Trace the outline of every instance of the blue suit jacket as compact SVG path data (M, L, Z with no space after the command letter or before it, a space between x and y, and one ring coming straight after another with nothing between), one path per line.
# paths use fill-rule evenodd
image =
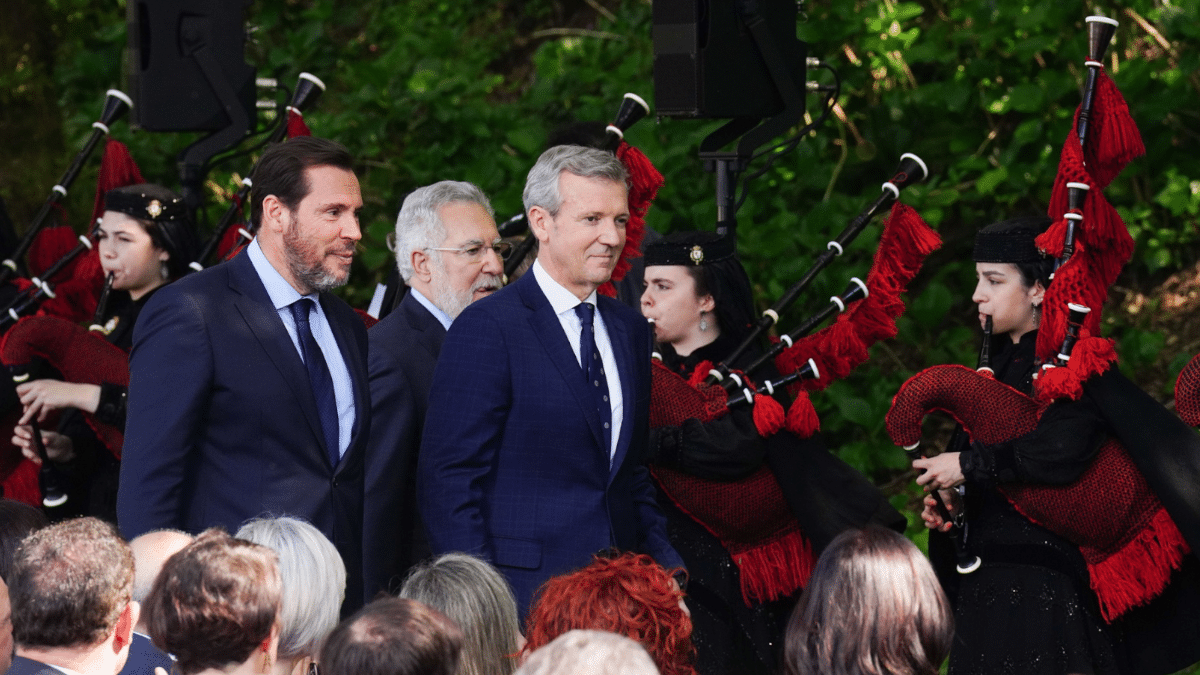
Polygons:
M430 554L429 545L416 510L416 479L417 459L434 370L446 332L442 324L409 292L397 308L368 331L369 352L368 369L370 383L372 424L366 460L364 531L374 536L364 541L365 586L368 599L379 590L395 591L409 568Z
M420 509L435 553L460 550L490 559L511 583L524 616L536 588L550 577L587 564L594 553L612 547L648 553L665 566L682 566L682 561L670 545L643 459L648 437L651 336L643 317L611 298L600 297L597 304L611 338L624 402L624 418L611 468L600 419L579 364L558 319L531 272L516 283L468 307L451 325L435 372L419 462Z
M62 671L42 662L14 655L11 666L5 675L65 675Z
M162 667L167 673L171 673L174 663L170 656L163 652L153 645L149 637L140 633L133 632L127 659L125 665L118 675L155 675L155 667Z
M369 426L369 402L366 371L367 339L363 323L348 305L328 293L320 298L353 382L356 421L349 447L337 466L330 466L314 397L305 367L248 256L244 253L230 261L179 280L155 293L138 318L131 355L127 422L118 497L118 523L127 539L154 529L173 528L196 532L213 525L234 532L245 520L261 515L293 515L306 519L330 538L342 556L349 573L345 609L362 605L363 458Z

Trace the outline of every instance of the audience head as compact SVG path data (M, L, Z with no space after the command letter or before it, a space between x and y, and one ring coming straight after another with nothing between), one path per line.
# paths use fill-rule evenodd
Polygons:
M176 530L156 530L139 535L129 542L135 563L135 574L132 594L135 601L144 604L159 573L168 559L193 541L192 535Z
M579 570L550 579L540 588L527 620L527 644L522 653L532 652L572 629L592 629L611 632L631 638L644 646L663 675L691 674L694 649L690 639L692 626L689 615L682 602L682 595L670 573L644 554L625 553L614 557L596 557L591 564Z
M409 286L418 290L430 301L453 319L471 303L496 291L503 285L503 259L512 246L502 242L494 220L494 212L487 198L480 189L471 183L456 181L442 181L415 190L406 197L396 221L394 246L400 275Z
M127 643L137 616L137 608L131 597L134 574L134 561L129 548L111 525L94 518L81 518L52 525L29 534L17 551L8 583L15 643L20 648L88 648L104 643L116 635L118 640Z
M789 621L785 641L786 674L794 675L935 675L950 649L953 630L951 609L928 561L912 543L897 532L873 526L863 530L847 530L834 539L820 557L812 577Z
M330 634L321 651L319 660L322 675L455 675L464 635L452 621L439 612L413 600L385 597L374 601L343 622Z
M268 664L274 661L277 642L277 619L280 605L281 585L276 554L268 548L232 537L218 529L210 529L201 534L189 545L170 558L154 584L146 603L147 623L153 643L160 649L175 656L181 674L189 675L210 669L224 671L250 661L262 659Z
M489 564L475 557L460 553L449 553L423 564L412 571L399 592L400 597L418 601L441 612L457 624L464 634L464 642L457 675L509 675L516 665L512 657L521 646L517 609L513 593L503 576Z
M25 503L7 499L0 499L0 579L9 581L13 561L18 547L26 536L32 532L48 525L48 519L40 509Z
M253 519L244 524L237 532L237 537L269 548L277 554L282 588L282 600L279 618L280 631L278 653L281 663L308 657L315 658L324 639L337 625L346 585L346 568L337 550L324 534L307 522L291 517Z
M514 675L659 675L659 671L644 648L636 642L626 637L602 631L575 629L565 633L533 653Z

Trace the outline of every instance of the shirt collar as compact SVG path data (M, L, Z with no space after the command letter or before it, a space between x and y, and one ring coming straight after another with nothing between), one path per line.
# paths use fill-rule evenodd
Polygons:
M434 304L419 291L415 288L410 287L409 293L413 294L415 300L430 312L446 330L449 330L452 320L450 316Z
M582 302L588 302L596 306L597 294L594 289L585 300L581 301L570 291L553 279L540 263L540 260L535 260L532 269L535 279L554 310L555 314L560 314L573 309Z
M316 292L305 295L301 295L274 267L267 259L261 248L259 241L256 237L247 248L247 254L256 272L262 281L275 308L280 310L293 304L303 296L319 303L319 296Z

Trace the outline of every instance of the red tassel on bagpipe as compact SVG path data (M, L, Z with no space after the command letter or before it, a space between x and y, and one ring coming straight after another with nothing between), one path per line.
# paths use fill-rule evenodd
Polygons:
M302 113L289 106L287 109L287 138L294 138L300 136L311 136L311 132L303 119Z
M798 391L796 396L787 414L785 425L788 430L800 438L808 438L820 430L820 421L807 391Z
M1137 126L1131 115L1127 104L1119 90L1102 68L1098 74L1095 96L1089 124L1089 138L1084 151L1089 171L1101 189L1106 188L1130 161L1145 154L1145 147ZM1075 119L1078 125L1079 110L1077 109Z
M598 289L599 293L612 297L616 295L615 282L622 280L631 267L630 259L641 256L641 245L645 235L645 217L651 204L666 180L642 151L622 141L618 147L615 154L624 164L629 174L630 183L628 197L630 216L626 226L626 237L624 246L610 279Z
M127 386L129 377L128 358L125 352L93 333L74 323L52 316L23 317L4 336L0 346L0 359L7 367L28 366L36 357L45 360L62 374L64 381L99 385L105 383ZM84 418L108 449L119 459L124 435L114 427L100 423L91 413L84 413Z
M142 175L138 166L132 157L126 145L118 141L109 139L106 144L104 153L98 173L97 186L92 216L89 222L89 229L102 215L104 211L104 196L109 190L130 185L141 184L146 182Z
M920 269L926 257L941 245L941 239L910 206L896 202L885 225L866 283L869 295L838 316L834 324L810 336L801 339L776 357L775 364L781 373L789 374L804 366L811 357L817 362L820 375L818 379L804 380L800 386L808 390L825 389L831 382L845 377L855 367L867 359L869 346L882 339L888 339L896 335L895 321L905 310L900 296Z
M1088 566L1090 583L1099 600L1103 617L1110 622L1131 608L1147 603L1166 589L1172 570L1178 569L1189 548L1178 529L1125 450L1115 439L1107 440L1089 468L1076 482L1062 486L1005 485L1000 489L1020 513L1078 546ZM909 379L899 390L885 419L888 434L897 445L910 446L920 441L923 416L934 411L944 411L960 423L973 441L995 445L1034 431L1043 405L1003 383L956 364L928 368ZM1094 351L1092 358L1102 357L1103 339L1085 347L1082 339L1075 348Z

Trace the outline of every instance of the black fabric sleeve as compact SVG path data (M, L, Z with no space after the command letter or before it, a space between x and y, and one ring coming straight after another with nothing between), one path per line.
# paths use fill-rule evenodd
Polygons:
M128 388L124 386L106 382L100 385L101 390L99 404L95 413L95 419L101 423L115 427L124 432L126 416L126 404Z
M991 445L972 443L970 449L960 453L960 466L967 481L990 485L1016 482L1053 485L1064 485L1075 481L1086 471L1107 434L1104 420L1094 403L1087 399L1077 401L1060 400L1050 405L1041 417L1036 428L1026 434L1005 442Z
M650 434L649 461L660 466L710 480L732 481L747 477L763 465L766 454L767 443L758 433L753 421L752 412L748 406L743 406L716 420L704 422L694 419L686 420L682 426L652 428Z

